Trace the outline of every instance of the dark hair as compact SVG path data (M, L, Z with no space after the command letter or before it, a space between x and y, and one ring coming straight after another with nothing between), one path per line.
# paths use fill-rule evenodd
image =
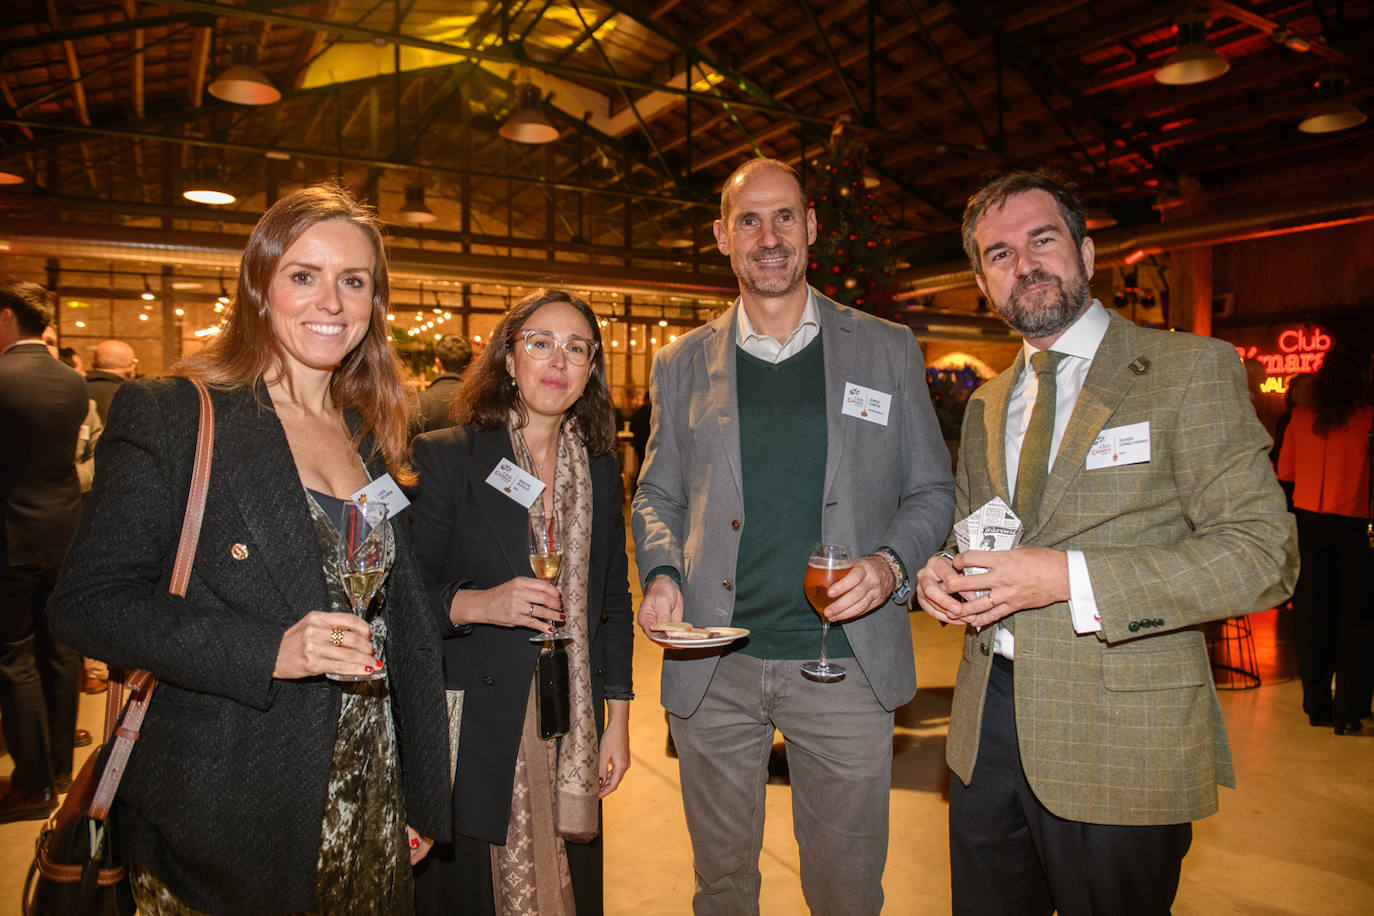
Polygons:
M456 334L450 334L442 337L436 346L436 357L445 372L454 373L460 373L467 367L472 357L472 346L466 337Z
M806 196L804 185L797 171L785 162L775 159L758 157L748 160L731 173L722 186L720 210L722 221L728 223L730 210L733 203L733 192L737 183L754 172L765 169L780 171L793 179L796 183L800 196L805 206Z
M18 330L25 338L36 338L41 336L45 328L53 322L54 310L43 287L31 282L8 281L0 285L0 310L8 309L14 314Z
M75 368L75 362L76 352L74 348L69 346L59 347L58 354L59 360L70 367Z
M1060 214L1071 236L1075 250L1081 249L1082 243L1087 236L1086 220L1082 205L1073 190L1074 186L1062 173L1046 168L1041 168L1034 171L1017 171L998 178L987 184L969 199L962 220L962 238L964 249L977 276L984 276L975 235L977 223L989 208L1003 206L1011 197L1036 190L1045 191L1054 199Z
M1332 331L1333 346L1326 355L1313 380L1308 402L1315 415L1313 430L1316 435L1323 437L1345 425L1360 406L1367 403L1370 362L1370 347L1347 329L1346 333Z
M268 294L278 263L288 248L307 231L324 221L345 220L359 229L375 250L371 320L363 340L345 356L332 375L330 394L335 408L356 410L363 421L354 435L355 444L371 434L375 451L382 456L395 479L406 484L414 478L409 466L409 444L406 395L400 367L392 345L386 317L389 300L389 277L385 250L375 210L361 203L351 191L332 183L300 188L276 202L263 214L250 235L242 257L236 290L223 331L205 348L176 362L173 375L200 378L219 387L259 389L283 370L286 356L271 326Z
M526 420L523 406L506 365L507 357L521 341L519 333L534 312L549 303L566 303L578 310L588 323L597 346L588 380L581 395L565 415L576 419L590 458L611 453L616 446L614 412L606 382L605 356L597 318L586 302L563 290L539 289L524 298L507 312L492 333L488 344L466 373L454 398L454 419L461 425L471 423L484 432L505 426L510 411L515 410L522 423Z

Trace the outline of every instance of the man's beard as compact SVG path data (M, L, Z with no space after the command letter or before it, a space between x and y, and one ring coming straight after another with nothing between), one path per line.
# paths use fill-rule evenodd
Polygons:
M790 273L784 274L774 271L759 270L751 259L746 259L742 270L736 270L736 276L741 286L756 294L779 295L790 291L805 281L806 260L804 255L801 259L794 261L794 268ZM795 250L790 246L781 244L769 249L760 250L754 253L760 256L779 253L795 258Z
M1069 327L1092 301L1088 280L1080 268L1066 286L1063 278L1052 275L1038 268L1018 281L1009 294L1007 304L993 302L994 308L1007 324L1027 338L1035 339L1056 335ZM1038 306L1026 301L1026 288L1049 282L1058 289L1040 291L1033 294L1044 298Z

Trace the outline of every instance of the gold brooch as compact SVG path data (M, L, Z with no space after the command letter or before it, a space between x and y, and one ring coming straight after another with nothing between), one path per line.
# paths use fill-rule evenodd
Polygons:
M244 560L248 558L249 554L248 548L245 544L239 543L234 543L231 548L231 556L236 560Z

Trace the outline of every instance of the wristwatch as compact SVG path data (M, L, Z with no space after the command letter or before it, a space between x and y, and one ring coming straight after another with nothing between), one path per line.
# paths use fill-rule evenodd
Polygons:
M914 589L913 583L908 579L904 566L894 550L890 547L882 546L875 549L874 554L885 561L892 571L894 578L894 588L890 598L899 603L905 603L912 593Z

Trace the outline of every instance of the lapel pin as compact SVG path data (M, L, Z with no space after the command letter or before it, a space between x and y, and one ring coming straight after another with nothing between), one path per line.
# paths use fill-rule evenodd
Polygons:
M231 556L236 560L244 560L248 558L249 554L249 549L244 543L234 543L230 550Z
M1129 364L1129 368L1137 375L1142 375L1146 373L1150 365L1150 361L1145 356L1138 356Z

